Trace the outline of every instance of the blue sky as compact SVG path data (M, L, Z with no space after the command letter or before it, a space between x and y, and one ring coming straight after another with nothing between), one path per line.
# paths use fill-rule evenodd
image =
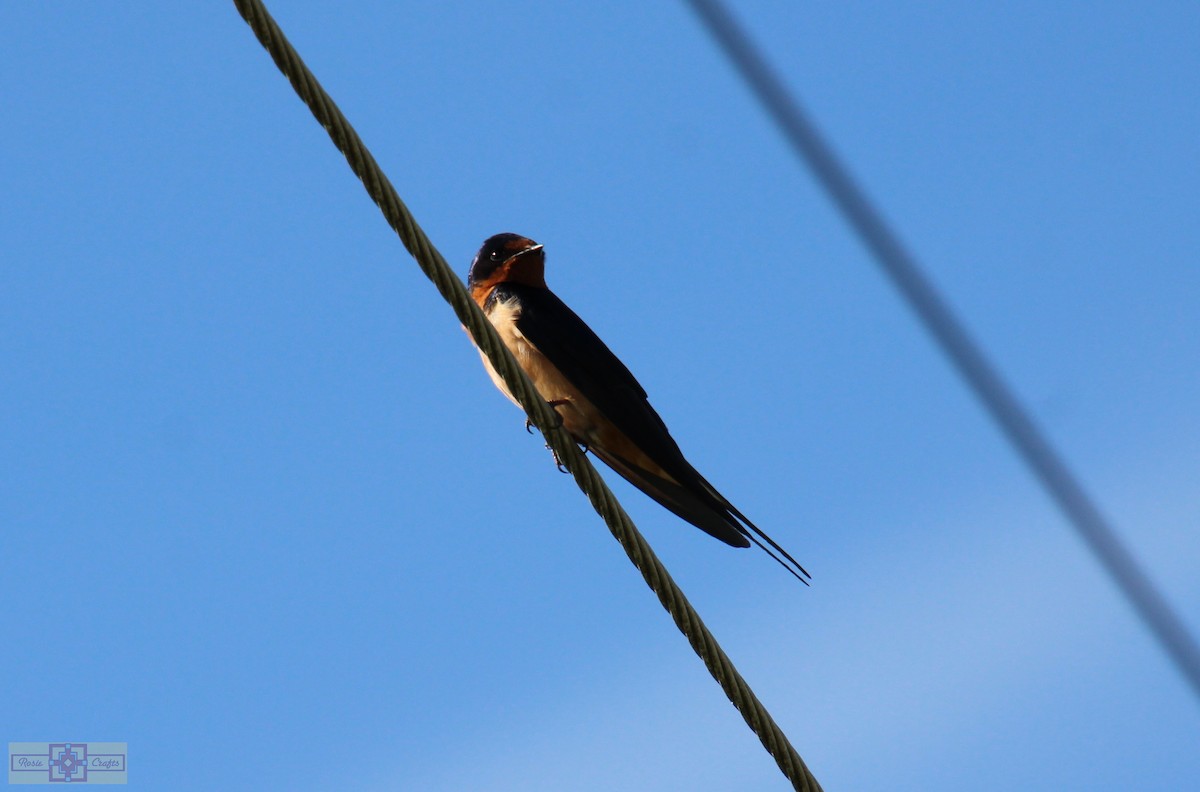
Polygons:
M452 314L416 269L335 150L229 4L6 4L0 12L0 86L6 99L0 269L0 599L0 730L7 740L128 741L131 787L152 790L785 790L786 784L576 489L491 384ZM270 9L379 160L434 242L463 275L480 241L499 230L524 233L547 245L549 282L634 370L695 466L815 575L805 590L762 555L721 546L610 476L626 507L827 790L1180 790L1200 780L1200 705L994 429L681 3L272 3ZM1200 629L1200 266L1200 104L1200 9L1193 3L809 4L739 3L738 12L1194 631Z

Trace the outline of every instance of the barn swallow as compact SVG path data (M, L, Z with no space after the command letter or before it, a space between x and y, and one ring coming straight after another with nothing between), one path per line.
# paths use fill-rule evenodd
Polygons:
M733 547L747 547L754 543L804 583L809 575L794 558L744 516L689 464L637 380L591 329L547 287L544 276L545 254L542 245L516 234L504 233L489 237L473 259L468 276L468 290L539 393L559 414L564 429L586 450L594 454L625 479L684 520ZM511 401L517 402L482 351L483 362L494 383Z

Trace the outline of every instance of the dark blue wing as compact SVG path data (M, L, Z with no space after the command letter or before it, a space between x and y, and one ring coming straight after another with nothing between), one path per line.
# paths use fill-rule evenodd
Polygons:
M593 449L595 453L624 478L677 515L715 537L737 547L748 547L751 540L803 582L808 573L784 550L746 518L690 465L669 433L664 422L649 403L644 389L622 362L572 310L549 290L509 282L498 284L488 299L519 301L521 308L515 324L520 333L632 442L678 483L670 482L619 457L609 449ZM771 551L776 550L787 562Z
M548 289L534 288L512 283L502 283L495 288L494 295L497 300L517 299L521 307L516 323L517 329L624 434L671 475L681 481L697 475L669 433L664 422L647 400L646 392L628 369L592 330L564 303Z

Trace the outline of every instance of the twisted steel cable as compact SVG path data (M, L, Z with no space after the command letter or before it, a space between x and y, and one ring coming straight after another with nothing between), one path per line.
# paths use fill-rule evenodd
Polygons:
M460 281L418 225L362 141L287 40L260 0L233 0L236 7L279 68L334 142L417 264L436 287L474 339L584 493L698 655L796 790L815 792L822 789L787 738L732 663L606 485L570 436L560 426L558 416L541 398Z

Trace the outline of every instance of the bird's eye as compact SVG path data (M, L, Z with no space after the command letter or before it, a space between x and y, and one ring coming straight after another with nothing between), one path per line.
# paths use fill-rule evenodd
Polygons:
M497 251L493 251L490 255L490 260L494 261L498 261L499 259L499 254Z

